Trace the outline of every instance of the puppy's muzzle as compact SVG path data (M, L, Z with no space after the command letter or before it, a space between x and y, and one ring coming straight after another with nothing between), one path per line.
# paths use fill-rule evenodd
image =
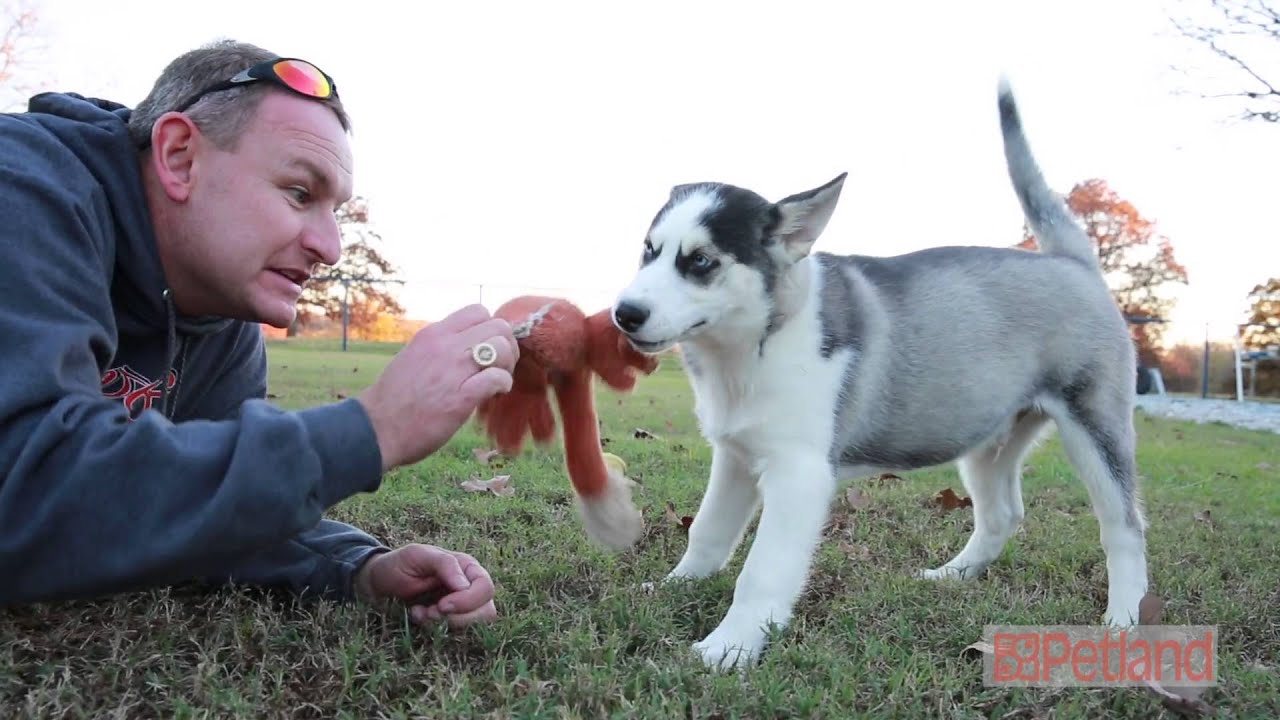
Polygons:
M650 316L650 312L648 308L625 301L618 303L614 310L614 321L621 330L629 334L635 333L643 326Z

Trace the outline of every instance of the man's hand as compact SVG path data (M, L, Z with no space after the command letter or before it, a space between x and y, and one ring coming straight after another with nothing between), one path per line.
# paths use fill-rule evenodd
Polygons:
M397 599L409 604L410 619L417 624L444 619L453 627L461 627L477 622L494 620L498 616L493 602L494 586L488 572L470 555L421 544L410 544L392 551L371 556L358 571L354 582L358 596L373 603L385 599Z
M358 396L373 424L382 456L384 470L419 461L443 446L472 414L480 403L493 395L508 392L512 385L512 373L520 351L507 320L495 318L482 305L472 305L420 330L392 360L378 379ZM496 361L490 367L481 367L472 356L472 348L483 341L492 345L497 351Z

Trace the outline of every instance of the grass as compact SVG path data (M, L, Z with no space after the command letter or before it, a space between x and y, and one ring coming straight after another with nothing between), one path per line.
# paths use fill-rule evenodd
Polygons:
M432 459L390 474L379 493L349 499L330 515L356 524L391 544L426 542L469 551L488 567L499 586L499 622L459 632L410 627L401 613L380 614L358 607L292 603L240 588L205 594L175 589L0 611L0 708L29 717L599 718L876 717L1008 718L1170 716L1151 695L1136 689L1018 689L983 686L981 663L961 653L990 624L1094 624L1105 606L1105 566L1088 501L1054 438L1033 455L1024 480L1028 520L984 581L938 585L910 578L912 570L940 563L962 547L972 523L971 509L938 512L927 505L941 488L964 489L949 468L863 484L869 504L859 511L839 501L794 621L746 676L708 674L690 657L687 647L710 631L729 605L743 550L722 576L644 594L637 585L664 576L685 548L685 531L663 515L669 502L680 516L694 514L711 460L691 413L691 393L673 360L630 395L598 393L607 448L627 459L649 524L644 539L630 552L610 555L591 546L580 529L556 446L485 466L472 453L488 445L469 425ZM1203 696L1226 717L1280 717L1280 521L1276 435L1139 417L1141 468L1151 526L1149 541L1153 591L1165 598L1165 624L1218 624L1219 685ZM304 407L352 394L376 377L393 349L355 343L347 354L290 342L271 345L271 392L284 407ZM513 497L463 492L461 480L509 473L516 491ZM636 437L638 427L658 437Z

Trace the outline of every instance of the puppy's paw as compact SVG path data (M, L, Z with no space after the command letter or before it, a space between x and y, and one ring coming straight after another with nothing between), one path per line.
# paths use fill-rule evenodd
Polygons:
M944 580L969 580L977 578L985 568L972 566L965 566L946 565L931 569L916 570L915 577L919 579L939 581Z
M762 630L745 632L727 629L722 626L706 638L692 646L692 650L702 661L707 668L717 671L726 671L745 668L756 663L765 647L766 635Z

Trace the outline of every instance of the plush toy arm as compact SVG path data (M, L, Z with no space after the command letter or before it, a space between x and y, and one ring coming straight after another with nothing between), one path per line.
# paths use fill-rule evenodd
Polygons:
M612 322L608 308L586 318L585 337L587 362L604 383L616 391L625 392L633 390L639 373L650 374L660 365L656 357L640 353L633 348Z

